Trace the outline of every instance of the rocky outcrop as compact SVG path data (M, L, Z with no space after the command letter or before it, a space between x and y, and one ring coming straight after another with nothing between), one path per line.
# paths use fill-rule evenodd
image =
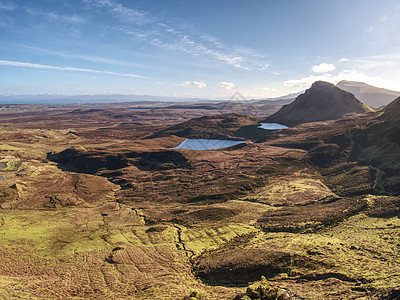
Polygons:
M267 281L267 280L263 275L260 281L255 282L248 287L246 293L242 295L238 295L234 300L289 300L294 299L289 291L286 290L273 285Z

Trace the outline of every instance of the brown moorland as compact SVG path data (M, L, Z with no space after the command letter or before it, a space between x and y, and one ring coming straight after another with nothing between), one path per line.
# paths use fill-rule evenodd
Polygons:
M190 118L199 117L186 123L180 107L150 111L127 111L123 108L94 107L65 107L2 112L0 160L6 168L0 169L0 294L3 298L52 299L180 299L192 297L199 299L246 299L262 289L283 293L292 299L384 299L395 293L400 281L400 219L398 139L396 134L399 124L397 116L389 106L386 111L347 116L341 119L303 124L288 129L243 136L248 142L238 146L217 150L171 150L186 137L171 129L183 128L188 124L200 131L205 121L212 134L216 132L226 138L258 124L258 119L229 114L239 111L223 111L223 115L203 118L216 112L194 110L189 113ZM246 297L246 287L262 277L266 278L251 286ZM225 123L232 124L229 131L221 130Z

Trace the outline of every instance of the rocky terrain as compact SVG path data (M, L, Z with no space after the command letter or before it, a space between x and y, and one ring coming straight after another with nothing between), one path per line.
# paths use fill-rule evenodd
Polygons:
M360 103L350 94L326 83L317 83L293 103L299 111L294 119L289 105L271 117L261 111L250 117L226 106L222 111L207 108L185 109L181 107L134 111L112 106L61 107L1 112L0 137L0 296L6 299L328 299L397 299L400 279L400 163L399 150L400 99L396 99L381 111L375 112ZM242 144L218 150L194 150L172 149L184 139L197 137L247 140ZM257 128L264 119L294 126L285 130L270 131ZM319 111L324 120L312 120L306 110ZM328 105L331 115L321 113Z

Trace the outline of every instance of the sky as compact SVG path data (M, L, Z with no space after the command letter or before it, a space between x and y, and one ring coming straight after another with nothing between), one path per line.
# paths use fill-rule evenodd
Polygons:
M41 94L81 95L110 94L125 94L222 99L229 97L238 91L247 98L263 98L276 97L305 90L316 80L325 80L335 84L341 80L361 81L376 86L400 91L400 0L280 0L168 0L0 0L0 95Z

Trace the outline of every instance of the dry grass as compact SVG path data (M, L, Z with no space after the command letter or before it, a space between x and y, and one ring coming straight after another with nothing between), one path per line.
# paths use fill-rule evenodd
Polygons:
M2 157L22 158L22 166L8 170L0 188L0 298L43 299L182 299L196 289L206 299L233 299L236 294L243 293L248 282L264 274L269 280L303 298L312 299L353 299L363 297L380 289L395 287L400 280L399 247L400 243L399 198L365 194L372 188L375 174L370 168L347 162L340 165L317 168L307 162L310 147L321 145L323 137L345 132L364 120L352 117L341 121L307 125L269 136L272 140L220 151L180 151L178 156L186 163L180 165L178 160L168 161L165 148L175 146L182 138L139 139L152 131L152 122L159 122L161 113L148 113L142 123L147 128L132 130L132 123L117 125L120 121L140 122L140 117L130 112L76 112L61 117L66 120L72 116L77 118L76 128L71 130L72 119L58 126L55 115L48 116L49 124L59 129L43 129L47 116L38 118L22 113L17 127L34 126L39 129L0 128ZM68 172L46 159L49 152L61 152L69 147L107 162L108 155L129 160L128 166L114 170L94 169L91 174ZM341 160L343 148L332 146L334 140L314 153L326 154L333 147ZM170 112L173 119L182 121L181 111ZM98 116L96 120L87 119L89 115ZM294 144L305 150L292 149Z

